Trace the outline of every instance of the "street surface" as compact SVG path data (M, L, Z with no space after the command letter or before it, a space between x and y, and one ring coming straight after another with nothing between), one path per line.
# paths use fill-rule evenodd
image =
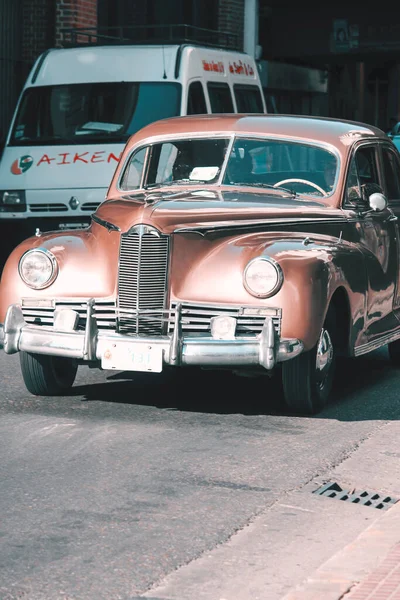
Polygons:
M332 403L316 418L293 417L280 408L281 391L277 381L233 377L222 372L172 370L159 375L104 372L81 367L70 397L36 398L24 389L17 356L0 355L0 600L131 600L141 597L163 600L279 600L380 515L380 510L324 498L311 492L340 472L347 484L400 495L400 486L391 469L382 467L381 455L400 461L394 428L400 416L399 388L400 373L390 366L386 348L362 358L342 362ZM365 447L370 447L368 460L357 461Z

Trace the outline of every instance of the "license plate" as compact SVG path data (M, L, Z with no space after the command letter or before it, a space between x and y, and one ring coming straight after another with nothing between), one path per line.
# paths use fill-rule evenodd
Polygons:
M59 223L58 228L62 230L77 229L84 229L88 227L89 226L89 222L75 222L67 223L69 222L65 223Z
M162 372L162 348L157 345L133 343L120 343L116 342L109 345L102 354L102 369L134 371L141 371Z

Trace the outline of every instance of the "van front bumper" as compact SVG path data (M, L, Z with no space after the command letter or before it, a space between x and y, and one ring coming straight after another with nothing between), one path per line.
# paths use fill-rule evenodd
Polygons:
M98 330L93 313L93 301L89 300L87 304L86 330L60 330L50 326L28 324L25 320L20 305L10 305L3 325L0 324L0 345L8 355L21 351L37 354L42 354L75 359L89 363L102 362L110 347L118 347L120 353L128 352L133 343L142 345L144 349L150 346L162 351L162 364L177 366L185 365L198 366L231 367L261 366L271 371L277 363L293 358L303 351L303 343L297 339L278 339L271 316L266 318L261 332L257 337L237 337L233 339L216 339L210 336L183 336L181 324L181 312L178 306L176 311L173 334L162 336L139 336L125 335L112 331Z

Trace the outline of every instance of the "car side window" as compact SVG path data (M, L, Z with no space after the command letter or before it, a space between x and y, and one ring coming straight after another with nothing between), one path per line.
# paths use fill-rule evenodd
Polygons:
M368 186L370 190L376 188L375 191L382 191L380 185L377 163L377 150L375 146L360 146L355 152L351 160L347 177L345 199L346 204L355 205L357 199L363 198L363 186Z
M383 163L383 167L386 184L386 190L388 201L400 201L400 170L399 159L392 150L384 147L382 150Z
M190 84L188 92L187 115L198 114L206 114L207 110L205 96L202 84L200 81L195 81Z
M231 91L228 84L222 83L213 83L209 82L207 86L210 100L211 108L212 113L233 113L234 111L232 98Z

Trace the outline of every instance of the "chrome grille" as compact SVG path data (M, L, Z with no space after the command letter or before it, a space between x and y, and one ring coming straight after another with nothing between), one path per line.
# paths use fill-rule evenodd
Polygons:
M167 274L169 251L169 236L161 235L156 229L141 225L131 229L128 233L121 236L118 288L118 328L120 332L130 334L139 334L160 335L164 332L163 313L165 306L167 286ZM146 311L139 316L138 311Z
M237 319L236 336L254 336L261 332L266 315L272 317L276 333L280 336L281 328L281 309L277 308L268 308L258 309L254 307L249 307L193 304L189 303L182 303L182 330L184 334L198 335L211 334L210 324L211 318L217 316L230 316ZM173 323L169 322L169 331L173 331ZM171 303L171 309L175 309L177 303Z
M59 301L54 301L51 306L35 306L36 300L23 299L21 308L26 322L37 325L53 326L54 320L54 311L62 309L71 309L79 313L78 330L84 330L86 323L87 300L75 300L75 299ZM109 302L100 300L96 300L94 306L96 322L99 329L116 329L116 306L114 302Z

